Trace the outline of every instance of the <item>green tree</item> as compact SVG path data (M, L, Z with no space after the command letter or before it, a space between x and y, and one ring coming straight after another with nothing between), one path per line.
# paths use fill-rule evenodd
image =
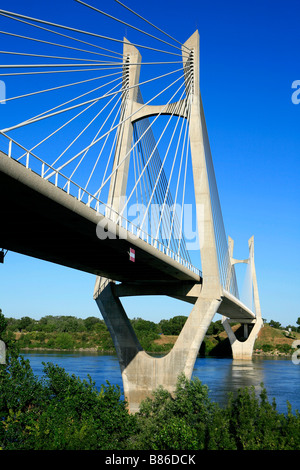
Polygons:
M155 346L153 346L153 341L159 338L158 331L158 325L153 322L139 318L134 318L136 319L131 320L131 323L139 341L141 345L144 350L149 351L155 350Z
M84 324L87 331L91 331L95 329L95 326L102 322L101 321L99 318L95 317L88 317L84 320Z
M141 318L134 318L132 321L131 319L131 323L133 327L136 332L151 332L158 333L158 325L155 323L151 321L145 320Z
M73 349L75 344L75 342L72 336L68 333L61 332L63 333L58 333L58 334L55 340L55 344L57 348L62 349Z
M178 382L174 396L162 388L155 391L152 399L148 398L141 405L137 418L138 429L134 439L133 447L141 450L204 450L210 448L208 440L210 429L223 429L218 436L218 448L234 448L234 441L225 425L229 423L224 422L224 416L219 407L209 399L207 386L201 384L198 378L189 381L182 375L178 380ZM211 439L216 440L216 436L212 434Z
M222 324L221 320L219 320L215 322L211 322L211 323L207 331L207 335L215 335L219 334L219 333L224 331L224 328Z
M176 316L168 320L162 320L159 324L160 327L163 334L168 335L179 335L188 317L184 316Z
M75 317L71 316L60 316L62 317L58 317L57 324L57 331L62 332L69 332L67 333L74 332L85 331L84 321Z
M266 391L261 383L261 391L259 396L253 387L238 390L237 395L230 394L227 405L223 408L209 399L207 387L197 379L188 382L186 378L180 376L176 391L173 396L163 389L157 390L153 395L153 399L147 399L142 403L138 417L138 432L135 438L135 448L150 450L189 450L269 450L298 449L300 444L300 413L296 411L293 415L289 403L286 415L277 412L275 400L269 403Z
M271 320L269 324L271 326L275 328L280 329L281 327L281 323L279 322L277 322L273 320Z
M50 332L54 332L57 328L57 324L56 320L54 316L49 315L41 318L38 323L38 330L41 331Z
M31 326L34 321L34 320L27 316L26 317L22 317L17 323L18 329L21 331L26 330Z
M0 340L1 338L1 334L6 331L7 325L8 323L3 314L1 308L0 311Z
M44 377L40 378L33 373L29 361L20 356L15 342L10 342L6 365L0 365L0 450L121 450L126 449L128 438L136 432L136 418L128 413L126 402L121 399L120 387L111 386L108 382L99 391L90 377L83 381L73 375L71 376L63 369L50 363L44 365Z

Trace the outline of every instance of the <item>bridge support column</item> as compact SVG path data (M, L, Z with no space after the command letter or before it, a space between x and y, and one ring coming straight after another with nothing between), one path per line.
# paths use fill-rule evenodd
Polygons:
M242 263L250 264L253 290L253 298L256 316L256 319L249 335L249 324L241 322L244 326L244 337L247 338L243 341L239 341L233 331L227 318L223 316L222 319L222 323L227 334L231 345L232 351L233 359L243 359L247 360L252 359L254 344L258 334L263 325L258 290L255 266L254 257L254 238L253 236L248 240L249 252L249 258L246 260L239 260L233 259L233 240L229 239L230 256L231 264Z
M119 298L115 295L113 283L109 283L95 299L112 337L118 357L122 375L125 397L128 403L130 412L134 413L138 411L141 401L152 394L160 385L171 393L175 392L178 376L183 373L190 381L197 355L206 332L221 302L221 299L206 298L199 296L172 350L165 356L161 358L153 358L143 350L137 338Z
M227 334L231 345L233 359L248 360L252 359L254 344L258 334L260 330L263 325L262 319L257 319L250 333L245 341L239 341L236 336L232 329L228 320L226 317L222 317L222 323Z
M6 347L5 343L1 340L0 341L0 364L6 364Z

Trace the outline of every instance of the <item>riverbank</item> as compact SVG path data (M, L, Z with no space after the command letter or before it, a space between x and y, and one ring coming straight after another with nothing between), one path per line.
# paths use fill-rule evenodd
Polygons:
M46 332L15 332L13 335L18 344L21 351L71 351L110 354L115 354L115 349L108 331L86 333L66 332ZM259 333L255 343L253 354L259 356L277 356L288 357L292 355L295 350L293 344L295 340L300 340L300 333L274 328L266 324ZM231 347L225 331L222 331L214 335L206 335L199 352L200 356L230 357L231 353ZM179 335L152 334L152 335L140 332L137 335L143 347L148 353L165 354L171 350ZM241 325L235 325L233 328L240 340L243 340L240 333Z
M290 357L295 350L292 345L296 340L300 340L300 332L292 332L279 328L275 328L266 323L260 331L256 339L254 346L253 354L257 356L275 356ZM224 356L231 355L231 347L226 332L224 331L216 335L213 335L205 338L206 347L205 355ZM239 324L232 327L237 337L240 341L244 341L243 334L243 327Z

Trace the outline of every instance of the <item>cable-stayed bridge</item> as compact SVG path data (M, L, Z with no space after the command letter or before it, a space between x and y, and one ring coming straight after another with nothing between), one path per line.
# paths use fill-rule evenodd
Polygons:
M0 10L1 34L5 39L6 50L0 52L7 61L6 65L0 65L2 78L10 91L2 100L5 105L1 118L0 149L0 198L2 221L0 244L3 248L96 274L94 296L114 340L121 367L125 394L133 412L142 399L160 384L173 391L179 373L183 372L190 378L201 342L216 312L221 315L232 345L234 357L251 358L254 340L262 324L255 270L253 236L249 241L249 256L244 260L233 259L233 241L226 235L200 92L199 65L200 54L198 30L183 44L117 0L121 10L118 18L82 1L76 0L78 11L95 15L111 24L122 24L130 29L130 39L108 36L17 13ZM193 309L172 351L161 359L150 357L142 350L120 301L121 296L167 295L193 304ZM239 298L235 266L240 261L249 265L250 304L246 305ZM238 342L229 324L230 319L249 326L245 342Z

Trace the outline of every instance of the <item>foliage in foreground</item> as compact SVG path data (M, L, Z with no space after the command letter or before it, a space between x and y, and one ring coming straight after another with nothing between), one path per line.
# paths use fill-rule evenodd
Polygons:
M0 448L7 450L50 450L63 449L76 450L83 449L87 450L100 449L123 449L130 433L134 430L134 418L128 414L125 404L120 398L121 394L119 389L108 384L98 391L91 379L87 381L82 381L74 375L70 376L61 368L50 363L44 365L45 378L39 378L33 374L28 360L11 356L8 361L8 365L0 371Z
M126 406L126 402L122 400L119 387L111 386L108 382L98 390L91 378L83 381L74 375L70 376L64 369L50 363L44 365L44 377L37 377L31 369L30 362L19 355L15 342L9 339L5 333L7 324L0 310L0 339L5 341L8 349L7 364L0 365L0 449L5 450L204 450L259 450L300 450L300 415L298 411L293 414L289 403L286 414L277 413L275 400L270 404L263 386L260 396L256 395L254 388L240 389L236 396L230 395L226 407L222 408L208 398L208 388L197 379L188 382L185 377L179 377L174 397L161 387L154 392L152 399L148 398L141 405L139 413L130 415Z
M275 400L271 405L268 401L266 392L262 385L260 397L256 396L254 388L240 389L235 397L230 394L227 405L224 409L209 399L207 386L204 385L196 378L189 382L185 377L179 377L176 392L174 398L162 388L156 391L152 400L148 399L142 403L137 421L138 431L136 435L133 448L140 449L165 450L262 450L300 449L300 415L297 410L294 416L289 403L286 415L277 412Z
M129 414L118 387L112 386L108 383L98 391L91 379L87 381L68 375L65 370L50 363L44 365L45 377L39 378L33 374L30 363L16 353L9 354L7 365L0 366L0 447L4 450L126 450L168 450L243 449L247 450L262 449L300 449L300 416L298 411L294 415L288 405L287 414L278 414L275 403L269 404L264 388L258 398L253 389L241 389L235 397L231 396L226 407L222 408L208 398L208 388L196 378L190 382L183 377L179 378L174 398L162 388L155 392L152 399L145 400L136 416Z

